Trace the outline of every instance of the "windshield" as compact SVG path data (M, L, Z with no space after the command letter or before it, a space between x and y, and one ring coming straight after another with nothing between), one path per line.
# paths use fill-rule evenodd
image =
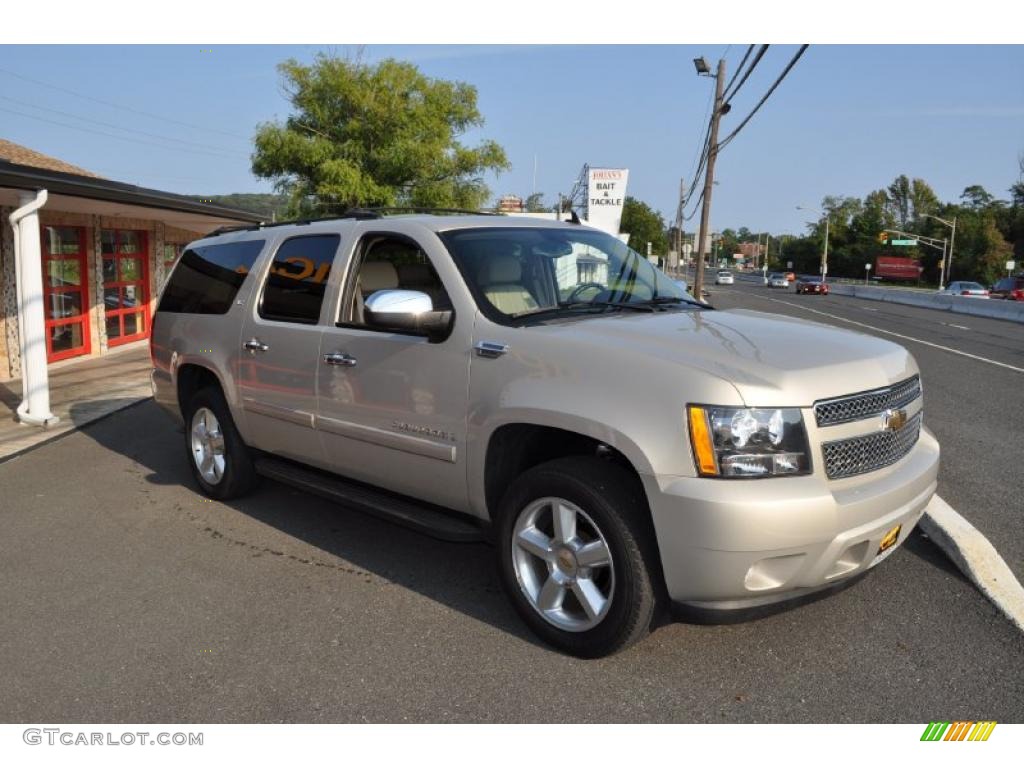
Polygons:
M700 306L677 283L615 237L599 231L586 229L512 227L456 230L440 234L485 312L501 320L603 311L649 311Z

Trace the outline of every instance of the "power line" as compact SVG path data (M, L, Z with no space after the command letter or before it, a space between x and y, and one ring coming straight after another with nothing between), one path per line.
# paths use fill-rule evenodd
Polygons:
M717 146L719 150L726 146L743 128L771 95L782 81L787 75L809 46L810 45L804 43L780 75L757 104L738 126Z
M725 91L728 92L743 68L749 57L756 45L752 44L748 46L748 48L736 69L732 77L726 85Z
M213 151L231 153L248 156L248 153L235 149L189 141L152 133L138 129L130 128L85 117L76 114L41 106L7 96L0 95L0 99L41 111L52 113L125 132L134 133L165 141L175 142Z
M739 82L731 92L727 91L723 99L723 104L729 102L737 93L749 77L763 57L770 45L764 43L760 48L754 59L745 72Z
M176 119L150 113L130 107L95 98L61 86L57 86L1 68L0 72L24 81L65 93L106 106L140 115L163 122L173 123L196 130L216 133L248 141L250 138L201 125L193 124Z
M0 111L59 126L119 140L157 147L161 149L185 152L215 157L225 157L223 154L196 149L163 145L155 142L124 136L119 136L102 131L70 124L0 107Z

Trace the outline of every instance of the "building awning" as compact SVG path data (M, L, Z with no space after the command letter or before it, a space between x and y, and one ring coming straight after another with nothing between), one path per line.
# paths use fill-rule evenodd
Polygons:
M34 167L0 160L0 205L19 206L19 192L47 189L50 195L47 208L56 211L158 220L175 227L200 232L208 231L217 227L246 223L259 223L267 218L251 212L225 206L200 202L185 196L91 176L85 176Z

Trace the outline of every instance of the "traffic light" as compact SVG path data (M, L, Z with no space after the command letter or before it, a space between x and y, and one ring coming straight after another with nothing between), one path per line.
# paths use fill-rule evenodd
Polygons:
M879 233L878 238L879 242L884 245L888 242L889 237L887 232L884 231Z

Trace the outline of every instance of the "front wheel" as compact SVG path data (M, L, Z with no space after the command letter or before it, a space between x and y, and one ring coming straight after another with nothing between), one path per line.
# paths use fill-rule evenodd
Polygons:
M518 613L536 634L553 646L572 655L591 658L612 654L638 641L648 632L655 614L660 570L650 520L639 482L625 470L605 460L588 457L566 457L531 468L512 483L499 508L499 568L502 585Z

